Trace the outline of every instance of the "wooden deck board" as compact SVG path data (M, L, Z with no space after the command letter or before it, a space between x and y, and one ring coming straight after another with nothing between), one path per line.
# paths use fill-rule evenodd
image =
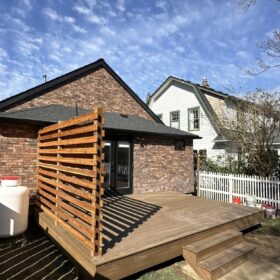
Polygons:
M187 244L194 241L203 236L229 228L235 228L239 230L243 230L260 223L263 215L261 210L199 198L178 193L146 193L144 194L135 194L127 196L107 197L104 198L104 218L103 245L104 255L100 257L89 258L88 265L94 265L98 274L111 279L119 279L180 255L182 255L182 247Z

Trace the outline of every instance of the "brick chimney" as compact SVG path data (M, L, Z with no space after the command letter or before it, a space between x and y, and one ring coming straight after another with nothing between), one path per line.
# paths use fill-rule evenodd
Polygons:
M209 89L209 84L207 78L204 77L202 81L202 86L204 87L208 87Z

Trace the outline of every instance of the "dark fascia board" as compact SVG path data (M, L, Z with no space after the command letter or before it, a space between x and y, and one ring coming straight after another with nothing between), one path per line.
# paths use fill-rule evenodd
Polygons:
M10 117L0 116L0 120L3 121L5 121L9 123L12 123L27 124L41 126L47 126L53 124L53 123L45 121L33 120L28 119L16 118Z
M0 112L11 108L33 98L44 94L48 92L52 89L56 88L62 85L78 78L81 76L86 75L99 69L103 68L108 71L117 82L128 92L147 113L157 122L162 124L162 122L155 114L139 97L103 59L98 60L89 64L70 72L49 81L8 98L0 101Z
M218 125L219 120L218 117L213 109L211 105L205 96L200 90L197 86L194 85L194 90L196 91L197 95L198 98L208 118L215 130L218 135L222 132L221 131Z
M198 84L195 84L198 88L207 92L218 97L225 98L231 97L232 96L228 94L223 92L214 90L213 88L202 86Z
M198 100L205 112L215 130L217 134L220 134L220 130L217 124L218 118L211 105L203 93L200 89L200 86L189 81L184 80L173 76L169 76L163 83L150 97L148 101L148 106L152 97L154 97L158 94L160 94L163 90L174 82L175 82L182 85L187 85L193 88Z
M165 88L169 82L169 81L173 79L175 77L169 76L155 91L155 92L148 96L147 105L149 106L151 99Z
M192 135L183 135L167 133L148 132L144 131L138 131L122 129L117 129L105 128L105 130L109 132L120 133L124 133L132 135L148 135L166 137L172 137L178 139L186 139L184 138L191 139L203 139L199 136L194 134Z

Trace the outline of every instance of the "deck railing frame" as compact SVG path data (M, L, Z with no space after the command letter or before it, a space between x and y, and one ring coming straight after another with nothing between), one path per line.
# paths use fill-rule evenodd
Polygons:
M102 255L102 208L103 204L102 200L104 179L103 175L104 145L104 112L102 108L97 108L93 112L40 129L38 133L37 146L37 172L36 176L37 190L36 205L53 219L55 224L63 227L88 247L91 256L98 256Z

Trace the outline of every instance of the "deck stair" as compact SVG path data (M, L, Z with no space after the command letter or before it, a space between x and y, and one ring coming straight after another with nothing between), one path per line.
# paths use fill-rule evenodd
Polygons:
M229 229L199 240L183 247L183 255L187 263L191 265L198 275L205 280L209 280L218 279L226 274L246 261L248 254L254 250L256 247L248 243L243 240L242 233L236 230Z

